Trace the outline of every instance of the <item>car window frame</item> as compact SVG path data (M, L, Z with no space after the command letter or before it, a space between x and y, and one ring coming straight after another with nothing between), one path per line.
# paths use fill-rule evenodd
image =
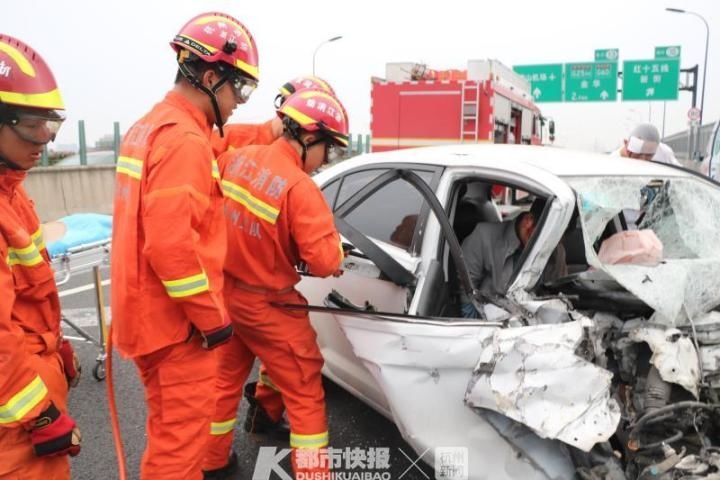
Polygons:
M474 297L475 291L472 287L468 269L463 257L461 247L450 221L446 207L444 207L437 194L437 190L424 181L414 169L406 168L393 168L373 180L345 202L334 213L336 222L344 227L353 227L343 218L350 213L375 192L394 181L403 180L417 190L420 195L425 198L424 204L428 205L428 212L433 211L440 225L443 242L448 244L449 254L456 265L456 270L463 288L469 295ZM377 253L385 258L381 258L383 263L390 262L393 270L404 269L398 262L378 246L374 242L386 243L381 240L370 237L357 230L354 234L362 236L368 242L375 244ZM386 274L389 274L373 259L374 253L362 252ZM395 276L404 277L408 271L396 271ZM396 281L395 283L402 286L408 286Z
M486 182L500 184L525 191L531 194L545 198L549 201L554 200L559 195L546 184L531 177L528 173L500 171L493 169L486 169L482 167L468 167L468 172L464 172L465 166L447 171L450 178L446 194L443 199L449 209L452 205L453 196L456 192L455 187L457 183L472 178ZM528 262L528 258L535 247L540 234L547 226L547 219L551 203L548 203L535 230L518 261L518 265L513 272L504 290L504 296L515 283ZM442 262L443 268L448 272L446 241L441 238L438 243L434 258ZM550 175L562 183L566 184L562 177ZM574 191L568 186L569 192L574 196Z
M384 175L387 171L399 169L405 170L427 172L433 172L428 186L435 192L445 169L444 166L434 164L391 162L365 165L343 172L341 175L334 177L321 187L321 190L335 182L340 181L333 203L330 207L333 214L354 198L365 187L363 187L345 200L340 204L336 204L346 178L351 175L365 171L374 170L385 170L377 176ZM425 229L429 216L430 208L426 200L422 206L418 214L418 218L413 233L412 239L408 248L398 247L404 249L412 256L418 256L424 237ZM369 237L380 242L384 241L373 237Z

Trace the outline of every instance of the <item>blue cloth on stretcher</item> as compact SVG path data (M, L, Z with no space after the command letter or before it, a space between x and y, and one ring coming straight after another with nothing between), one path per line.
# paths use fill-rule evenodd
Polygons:
M62 238L47 244L47 249L51 257L67 253L69 249L82 245L105 240L111 240L112 224L112 216L89 213L75 214L61 218L59 221L65 224L66 228L65 234Z

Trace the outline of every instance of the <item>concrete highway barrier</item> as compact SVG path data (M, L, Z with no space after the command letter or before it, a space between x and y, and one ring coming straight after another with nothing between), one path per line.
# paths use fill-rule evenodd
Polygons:
M41 222L51 221L70 214L89 212L107 214L112 214L112 209L115 175L115 165L99 165L97 166L37 167L31 170L24 184L28 193L34 201Z

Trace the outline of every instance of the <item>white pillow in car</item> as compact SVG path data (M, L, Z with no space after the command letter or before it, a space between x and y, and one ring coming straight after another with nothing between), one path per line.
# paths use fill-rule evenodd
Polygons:
M662 243L653 231L648 229L643 230L636 230L619 232L606 239L601 246L598 255L599 260L603 263L612 265L617 264L636 264L650 266L656 266L663 260L663 247Z

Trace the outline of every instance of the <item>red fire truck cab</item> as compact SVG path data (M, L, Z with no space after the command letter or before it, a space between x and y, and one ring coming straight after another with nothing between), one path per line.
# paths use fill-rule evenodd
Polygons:
M470 142L475 143L480 142L542 144L542 117L539 109L533 101L529 83L522 77L496 60L470 60L466 70L432 70L421 64L411 63L386 63L386 79L373 78L371 93L371 151L383 151L404 148Z

